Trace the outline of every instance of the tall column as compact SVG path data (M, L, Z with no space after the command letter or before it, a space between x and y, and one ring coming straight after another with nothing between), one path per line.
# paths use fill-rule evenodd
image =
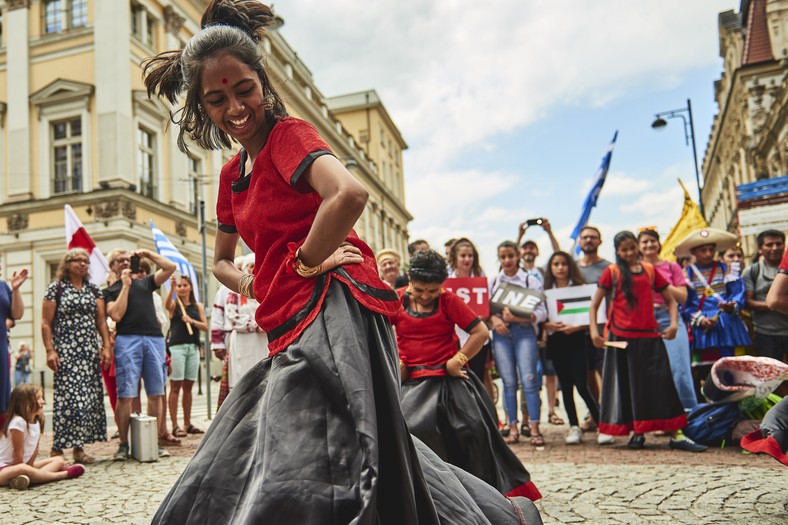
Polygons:
M126 2L119 6L116 2L100 1L93 3L94 15L96 86L96 99L99 181L107 183L112 187L127 187L131 184L137 184L135 161L133 153L132 104L130 50L130 4Z
M15 153L8 158L8 201L31 200L33 186L30 160L32 156L30 133L30 114L29 99L30 91L29 64L29 0L13 0L8 2L8 13L3 25L7 33L7 76L8 110L7 117L8 139L8 151ZM49 173L49 167L41 166L42 176Z
M174 125L169 128L168 133L169 164L166 179L169 183L169 202L182 209L186 209L188 199L187 195L193 193L193 185L185 180L188 173L187 156L178 149L177 138L179 127ZM164 8L164 16L166 32L166 49L179 49L182 45L178 35L186 19L178 14L171 5ZM162 100L165 104L169 102ZM203 163L203 171L205 167Z

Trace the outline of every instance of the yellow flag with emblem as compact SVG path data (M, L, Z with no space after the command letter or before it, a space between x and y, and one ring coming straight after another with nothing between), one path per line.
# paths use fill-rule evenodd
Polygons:
M697 204L692 200L688 191L680 179L678 181L684 191L684 202L681 216L668 235L663 242L660 257L666 260L675 261L676 259L673 253L679 242L691 232L698 229L705 228L709 226L701 213Z

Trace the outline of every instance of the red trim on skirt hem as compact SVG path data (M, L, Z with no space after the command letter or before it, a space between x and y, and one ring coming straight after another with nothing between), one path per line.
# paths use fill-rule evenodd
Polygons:
M527 498L532 501L536 501L542 498L542 495L533 482L530 481L518 487L517 487L505 494L505 496L510 498L515 497L522 496Z
M640 434L657 431L664 431L668 432L684 428L687 424L687 418L686 414L682 414L674 418L662 420L654 420L634 421L628 424L615 424L603 422L599 424L599 432L604 434L616 436L626 436L633 431Z
M753 453L764 453L771 456L784 465L788 466L788 454L783 453L777 441L771 435L764 438L760 430L756 430L742 437L740 444L743 449Z

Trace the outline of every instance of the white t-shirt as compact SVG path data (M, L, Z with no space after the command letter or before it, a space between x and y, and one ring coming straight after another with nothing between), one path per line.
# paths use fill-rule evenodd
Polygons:
M24 439L23 462L28 463L38 445L40 434L40 426L38 422L28 424L21 416L15 416L9 424L7 436L0 435L0 467L7 466L13 464L13 446L11 438L11 430L17 430L24 433Z

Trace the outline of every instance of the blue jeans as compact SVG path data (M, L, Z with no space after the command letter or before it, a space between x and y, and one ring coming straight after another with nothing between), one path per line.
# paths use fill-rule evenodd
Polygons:
M695 407L698 403L694 388L691 369L691 358L688 333L683 320L679 314L678 323L678 329L676 337L671 340L663 339L667 351L674 383L684 409L688 411ZM660 331L665 330L670 324L670 315L667 309L655 309L654 312Z
M15 370L15 386L18 386L22 384L26 384L30 383L30 379L31 373L18 370Z
M510 334L506 336L493 332L493 350L497 370L502 379L504 387L504 405L510 425L517 422L517 404L518 370L529 413L530 422L538 424L540 417L541 403L539 395L542 381L542 375L540 369L540 357L534 330L532 325L528 323L512 323L508 326Z

